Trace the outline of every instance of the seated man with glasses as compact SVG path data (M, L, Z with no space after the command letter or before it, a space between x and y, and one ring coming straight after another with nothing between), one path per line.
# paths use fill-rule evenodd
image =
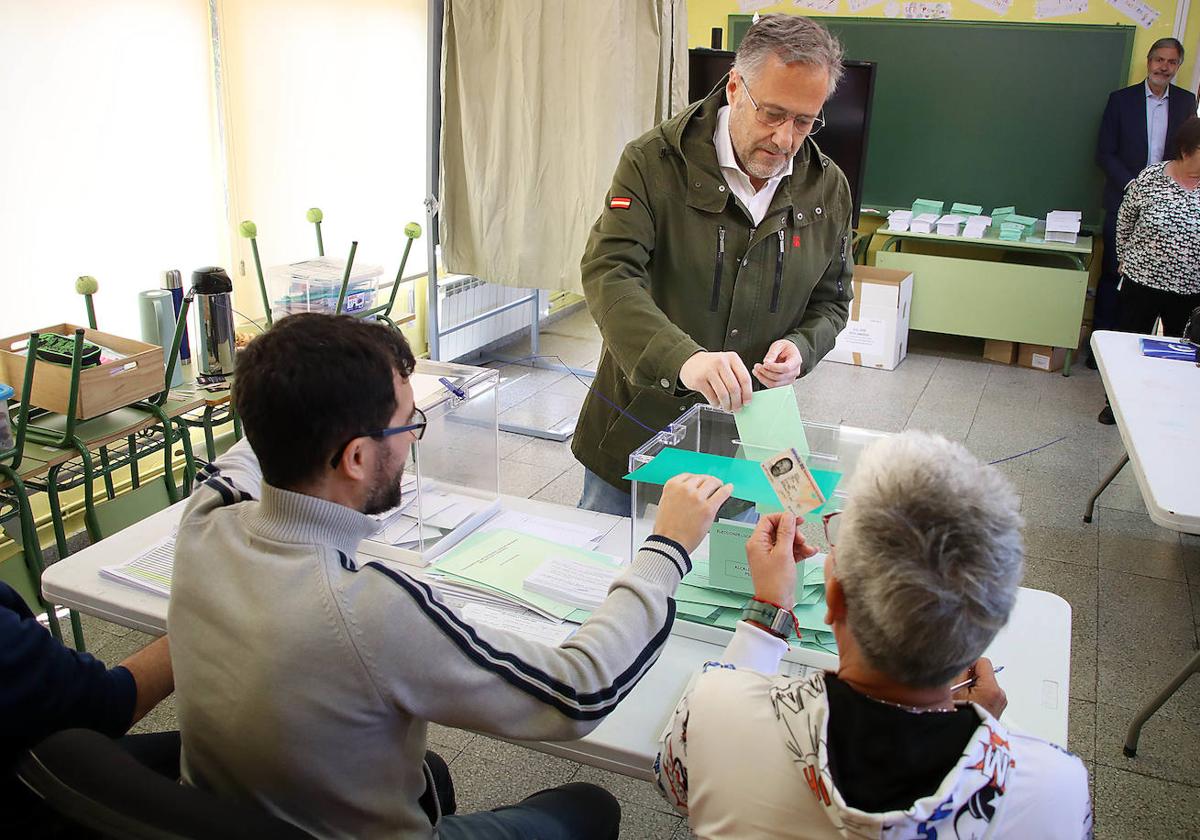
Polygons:
M701 838L1017 838L1090 837L1092 820L1086 768L1077 757L1041 739L1010 730L998 720L1007 703L989 660L979 658L1010 616L1024 567L1018 499L1009 482L993 467L983 465L960 445L926 433L908 432L876 442L862 454L850 483L845 514L824 517L829 551L825 560L827 618L838 644L839 669L802 678L780 676L799 561L816 554L799 533L793 516L764 516L746 546L755 593L721 661L708 664L679 704L655 765L661 790Z
M586 734L623 699L658 657L675 615L671 598L730 488L711 477L679 476L666 486L655 530L587 622L557 648L464 620L423 581L389 565L356 556L359 542L379 529L373 515L397 507L408 453L426 427L409 382L416 361L400 332L351 317L297 313L253 340L239 358L234 398L247 438L203 470L179 526L169 617L185 782L262 807L319 837L492 838L616 838L621 814L615 798L598 787L577 783L537 793L514 807L457 816L447 766L426 748L427 721L516 739L569 740Z
M842 47L828 31L811 19L782 14L763 16L743 37L729 78L705 98L625 146L602 211L589 237L581 267L585 297L604 341L594 386L581 411L571 450L586 469L580 507L629 516L631 503L626 475L629 454L694 403L703 401L735 411L752 399L752 389L788 385L809 372L832 349L847 320L852 291L851 221L853 208L847 179L813 139L823 124L823 107L842 74Z

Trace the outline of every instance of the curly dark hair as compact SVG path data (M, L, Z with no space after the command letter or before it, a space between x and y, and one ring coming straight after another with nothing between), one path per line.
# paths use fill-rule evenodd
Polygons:
M307 313L281 318L271 329L251 341L238 358L232 397L247 437L261 464L264 479L273 486L289 490L317 476L339 446L364 431L386 427L396 410L393 371L406 379L415 369L415 358L404 336L390 327L348 316Z

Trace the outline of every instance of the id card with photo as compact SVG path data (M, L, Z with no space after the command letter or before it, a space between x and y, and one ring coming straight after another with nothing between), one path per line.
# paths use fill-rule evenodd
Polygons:
M824 504L826 500L811 472L798 451L794 448L790 448L762 461L761 466L784 509L795 516L802 516Z

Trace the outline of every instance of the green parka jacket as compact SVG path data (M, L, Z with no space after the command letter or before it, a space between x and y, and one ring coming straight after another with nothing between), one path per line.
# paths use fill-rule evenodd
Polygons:
M703 397L679 385L679 368L698 351L737 351L749 370L778 338L794 341L803 358L802 376L828 353L846 322L852 293L851 199L845 174L808 138L795 156L792 174L781 180L768 212L756 228L742 203L733 197L720 171L713 141L719 108L726 104L724 82L705 98L627 145L619 162L602 213L592 229L581 264L582 282L588 306L603 336L603 349L593 387L582 408L572 445L573 454L586 467L616 487L630 489L624 479L630 453Z

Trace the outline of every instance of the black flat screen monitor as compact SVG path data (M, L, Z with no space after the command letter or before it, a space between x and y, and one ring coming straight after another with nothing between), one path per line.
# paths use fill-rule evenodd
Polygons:
M829 155L845 173L849 182L853 206L852 226L857 227L865 172L870 119L876 67L874 62L846 60L844 64L844 73L837 89L825 106L825 125L814 138L823 152ZM728 51L694 48L689 51L689 101L694 102L707 96L731 69L735 53Z

